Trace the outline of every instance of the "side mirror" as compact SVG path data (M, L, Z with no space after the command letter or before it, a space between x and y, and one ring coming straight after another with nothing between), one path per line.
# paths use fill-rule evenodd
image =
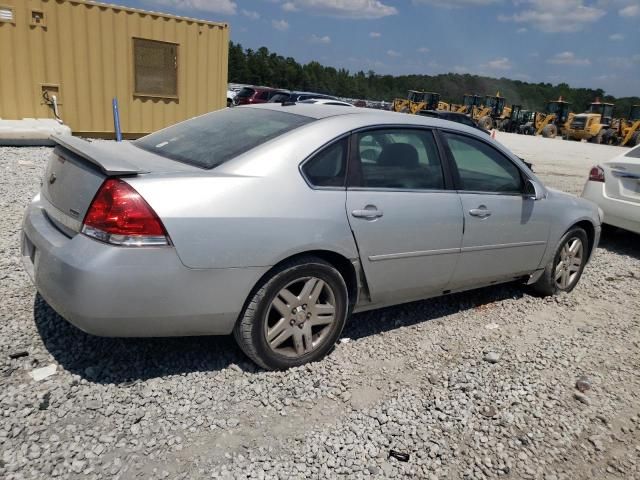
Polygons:
M525 195L526 197L537 201L546 198L546 192L543 186L534 181L528 178L525 183Z

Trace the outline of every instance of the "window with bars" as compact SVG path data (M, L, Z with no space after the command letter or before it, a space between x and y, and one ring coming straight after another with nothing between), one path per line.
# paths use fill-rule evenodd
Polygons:
M145 39L133 38L134 69L134 94L144 96L169 97L173 98L178 96L177 82L178 62L178 45L171 43Z

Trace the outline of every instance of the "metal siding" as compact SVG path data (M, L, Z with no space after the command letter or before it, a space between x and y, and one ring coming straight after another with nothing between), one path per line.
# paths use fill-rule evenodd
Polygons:
M197 115L226 106L228 47L228 25L218 24L96 3L86 0L0 0L4 4L15 8L15 24L0 23L0 118L9 119L34 118L53 118L52 112L41 100L41 84L57 84L60 90L60 115L73 131L88 134L108 134L114 131L110 102L114 96L119 99L122 133L133 135L149 132ZM133 36L178 44L178 99L133 96ZM42 9L45 13L46 28L29 26L30 8Z

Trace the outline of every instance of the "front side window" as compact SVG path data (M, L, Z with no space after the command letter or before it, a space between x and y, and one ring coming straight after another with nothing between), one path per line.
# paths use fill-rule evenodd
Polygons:
M444 189L444 177L434 138L431 131L418 129L386 129L360 133L357 134L356 169L352 178L352 186L368 188L408 189Z
M465 136L448 133L444 133L445 137L459 175L460 183L460 189L466 191L472 191L498 193L521 193L523 189L523 181L519 168L512 163L509 159L493 148L481 141Z
M344 187L345 183L346 169L347 140L343 139L334 143L317 154L303 166L303 172L310 183L315 186L326 187Z
M178 63L178 45L171 43L144 39L134 38L133 43L134 65L134 87L136 95L143 95L167 97L178 97L177 81Z

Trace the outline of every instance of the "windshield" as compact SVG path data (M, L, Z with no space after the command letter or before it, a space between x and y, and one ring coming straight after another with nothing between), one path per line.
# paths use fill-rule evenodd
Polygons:
M239 107L241 108L225 109L194 118L141 138L133 143L138 147L167 158L205 169L212 169L233 158L250 150L263 143L314 120L313 118L288 113L251 108Z

